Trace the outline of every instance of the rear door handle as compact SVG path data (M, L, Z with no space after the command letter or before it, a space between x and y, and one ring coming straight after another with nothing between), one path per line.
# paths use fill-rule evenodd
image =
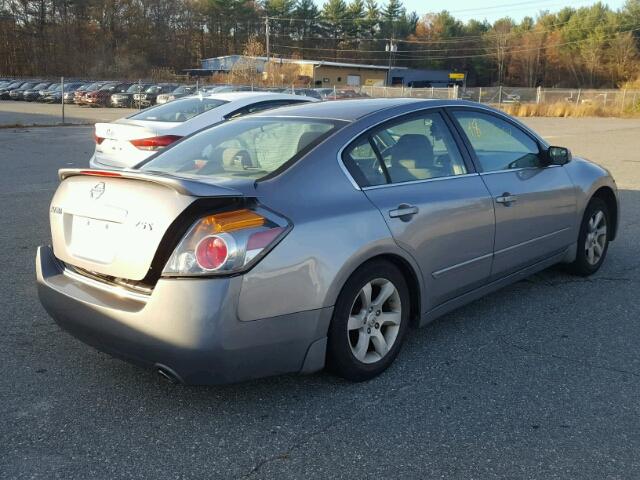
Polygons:
M418 213L419 209L415 206L406 204L401 204L395 209L388 211L390 218L399 218L406 221L410 219L410 217Z
M517 197L507 192L506 192L502 194L502 195L495 198L496 203L504 204L505 206L509 206L510 204L515 202L517 201Z

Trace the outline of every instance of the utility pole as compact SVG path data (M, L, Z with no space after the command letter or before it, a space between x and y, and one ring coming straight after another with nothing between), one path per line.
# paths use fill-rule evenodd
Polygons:
M64 81L64 77L65 76L61 77L61 94L62 92L61 99L61 104L62 124L66 123L65 122L65 114L64 89L64 85L65 85Z
M266 55L266 59L267 81L269 80L270 64L270 30L269 19L268 15L265 19L265 37Z
M389 58L387 78L387 87L391 86L391 72L392 60L394 52L397 52L397 44L395 43L393 38L392 37L388 43L387 43L385 47L385 51L389 52Z

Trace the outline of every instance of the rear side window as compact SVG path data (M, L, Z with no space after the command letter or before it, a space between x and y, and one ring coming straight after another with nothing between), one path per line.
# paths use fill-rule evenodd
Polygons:
M360 186L372 186L386 184L387 182L385 171L379 159L370 142L368 136L359 140L348 149L343 156L344 164L351 175Z
M209 98L189 97L190 98L179 99L172 102L150 108L133 115L127 118L134 120L139 120L163 122L184 122L201 114L225 104L228 102L222 100Z
M372 186L387 183L401 183L467 174L467 168L448 127L439 112L426 112L419 115L412 115L388 124L374 131L348 148L343 156L345 165L353 177L360 186Z
M519 168L538 167L542 166L537 143L528 135L515 125L492 115L470 110L452 110L452 114L457 120L469 141L484 172L498 171Z

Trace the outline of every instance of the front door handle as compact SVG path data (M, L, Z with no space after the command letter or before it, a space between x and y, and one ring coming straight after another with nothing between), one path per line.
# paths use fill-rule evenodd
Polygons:
M416 206L405 204L401 204L395 209L389 211L389 216L392 218L399 218L404 221L408 221L413 215L417 214L419 210Z
M516 196L509 193L510 192L506 192L502 194L502 195L495 198L496 203L504 204L505 206L509 206L513 203L517 201L517 197Z

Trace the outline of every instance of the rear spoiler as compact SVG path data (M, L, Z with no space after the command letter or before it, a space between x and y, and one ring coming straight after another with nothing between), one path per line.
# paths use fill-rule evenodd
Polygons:
M58 176L61 181L74 176L91 176L98 177L130 179L163 185L172 189L181 194L186 195L200 197L239 197L244 195L241 192L234 189L203 182L176 177L164 174L145 173L138 171L114 170L70 169L59 169Z

